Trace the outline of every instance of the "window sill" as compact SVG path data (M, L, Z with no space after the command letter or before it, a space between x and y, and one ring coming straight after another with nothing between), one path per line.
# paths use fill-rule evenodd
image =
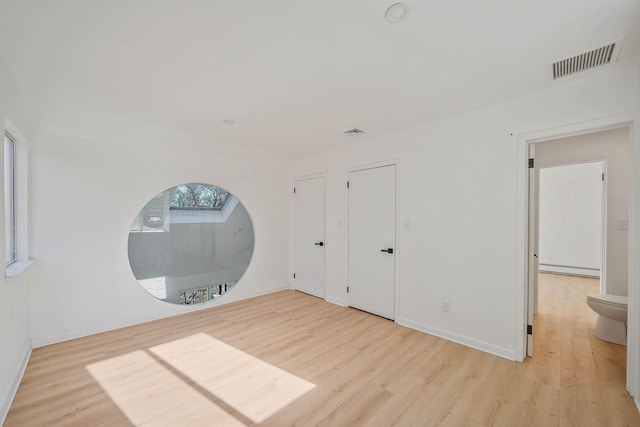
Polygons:
M23 274L34 262L34 260L27 260L25 261L17 261L6 267L5 276L7 278L16 278Z

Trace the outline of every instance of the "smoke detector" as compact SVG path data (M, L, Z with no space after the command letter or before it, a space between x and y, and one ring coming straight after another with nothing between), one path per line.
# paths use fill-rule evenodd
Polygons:
M385 13L385 20L390 23L397 23L403 21L406 17L408 15L409 9L408 5L404 3L395 3L388 8Z

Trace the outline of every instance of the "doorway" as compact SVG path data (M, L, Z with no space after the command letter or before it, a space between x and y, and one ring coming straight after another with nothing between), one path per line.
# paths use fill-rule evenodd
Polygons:
M564 277L601 276L600 284L585 285L589 293L607 293L617 295L628 295L628 253L629 181L630 134L628 126L529 144L530 156L529 189L529 269L528 324L533 325L534 316L538 311L538 270L569 275ZM573 209L573 213L556 211L555 231L546 230L546 236L538 230L543 229L544 203L544 179L549 178L561 178L570 172L589 174L589 190L572 190L572 186L559 183L566 188L553 197L565 197L563 210ZM528 329L527 355L535 357L533 335L536 327ZM590 204L590 213L585 215L576 210L579 198L590 200L581 209ZM572 282L560 276L555 277L545 274L545 286L554 281ZM565 233L564 239L555 245L549 239L549 234ZM558 313L563 312L561 297L555 304L554 310ZM577 299L581 310L586 306L586 295ZM583 318L589 317L594 323L596 316L587 310ZM536 335L536 339L546 340L545 335ZM556 217L567 213L562 221ZM582 226L582 231L576 231L578 223ZM536 348L545 348L541 343L537 343ZM587 240L592 247L585 248ZM588 191L588 195L576 193ZM556 260L553 251L560 257ZM599 240L600 246L593 247ZM561 181L550 179L557 184ZM573 252L568 254L570 248Z
M392 164L383 166L350 171L348 175L348 278L347 297L349 306L390 319L395 319L395 276L396 254L396 166Z
M529 325L532 325L527 356L534 356L533 330L540 331L554 330L575 331L575 324L591 316L585 303L588 294L600 293L604 287L606 260L606 161L599 161L567 164L563 163L557 164L555 149L559 148L561 141L552 147L536 146L535 151L539 155L531 173L530 243L533 254L533 267L530 272L530 281L533 287L529 303ZM553 339L544 332L540 336L552 343ZM561 318L558 322L550 321L550 317ZM567 305L576 305L580 307L568 309ZM586 280L574 280L570 277L579 277Z

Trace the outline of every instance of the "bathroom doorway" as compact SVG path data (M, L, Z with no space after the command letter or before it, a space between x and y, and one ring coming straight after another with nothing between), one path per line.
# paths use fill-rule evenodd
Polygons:
M628 229L629 207L629 168L630 146L629 128L625 127L530 144L534 164L531 173L533 195L530 199L532 239L532 252L536 260L535 273L539 270L550 272L588 276L597 276L597 263L600 259L601 293L626 296L628 292ZM546 222L547 226L553 228L548 233L540 235L539 217L565 215ZM571 199L571 203L564 203L562 207L548 207L553 199L564 198ZM533 289L533 314L537 312L537 290ZM577 180L590 181L573 190ZM560 233L567 243L548 235ZM588 230L589 226L596 229L598 222L602 223L600 236L597 230ZM548 189L546 196L539 196L545 183ZM588 219L581 209L587 209L591 205ZM601 241L600 248L593 246L597 240ZM549 184L554 185L561 188L549 188ZM597 211L599 204L603 204L601 211ZM560 213L560 209L572 211ZM596 200L601 193L601 201ZM596 251L601 248L601 255Z
M533 334L529 335L526 355L534 357L536 366L545 357L548 361L557 357L557 364L575 358L569 363L586 368L594 365L594 361L584 359L583 354L615 362L616 378L624 384L626 367L626 348L603 342L592 336L596 316L586 304L586 293L606 293L616 295L628 295L628 247L630 128L624 127L529 144L530 156L529 239L530 262L529 287L529 332L536 331L534 347ZM577 175L589 176L590 183L582 189L575 188ZM554 200L563 200L562 207L548 205ZM588 215L579 213L591 205Z

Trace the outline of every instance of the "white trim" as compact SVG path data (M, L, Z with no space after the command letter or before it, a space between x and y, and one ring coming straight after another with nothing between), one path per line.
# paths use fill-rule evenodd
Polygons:
M609 285L607 278L608 266L608 262L607 262L609 250L608 244L609 236L608 222L609 216L609 177L608 160L602 160L602 167L603 179L601 191L601 254L600 277L600 291L603 295L609 293ZM626 178L630 179L630 176Z
M398 185L400 173L400 158L391 158L391 159L351 166L346 168L344 174L344 184L343 189L345 197L344 217L346 225L344 229L345 245L345 291L345 306L349 307L348 296L346 289L349 283L349 189L346 184L349 180L349 173L384 167L393 165L395 169L395 246L394 250L395 254L394 279L394 321L399 311L399 283L400 278L399 273L399 256L401 252L401 245L399 241L400 220L401 216L400 201L398 194Z
M540 263L539 266L539 272L545 273L562 274L580 276L592 278L600 278L601 274L601 269L582 268L578 267L564 266L552 265Z
M17 261L17 254L16 199L16 186L17 182L16 175L16 142L9 132L5 131L3 137L4 143L3 147L4 159L4 207L5 215L4 219L5 227L5 249L5 262L7 267Z
M499 346L467 336L458 334L445 330L410 320L405 318L400 317L395 320L397 324L451 341L485 352L510 360L517 360L516 355L512 349Z
M14 189L15 227L15 237L16 261L28 261L29 257L29 150L29 142L9 118L4 118L4 125L5 131L9 133L14 141L14 171L15 185Z
M327 170L310 174L306 174L301 176L296 177L293 179L294 183L298 181L306 180L311 179L322 177L326 177L327 173Z
M332 297L328 296L330 297L326 297L325 300L326 301L330 303L344 307L348 307L347 302L346 300L336 298Z
M4 425L7 416L27 367L32 351L32 347L30 342L26 342L22 354L20 358L19 363L12 376L9 388L4 393L0 402L0 425Z
M627 389L631 395L637 399L640 398L640 265L637 261L640 257L640 128L640 115L636 114L630 122L631 157L630 180L629 219L629 266L629 281L628 292L629 304L628 316L627 373Z
M536 160L535 167L539 169L543 169L559 167L568 166L579 165L604 162L606 164L609 159L598 157L594 157L593 159L576 161L556 161L544 162Z
M365 170L369 169L373 169L388 166L395 165L397 166L400 162L400 158L391 158L391 159L373 162L351 166L345 169L345 175L348 179L349 172L353 172Z
M25 261L16 261L6 267L5 274L5 278L16 278L22 275L34 262L34 260L27 260Z
M627 389L634 398L640 394L640 333L640 266L636 261L640 256L640 135L637 128L640 123L640 116L636 113L621 114L518 135L517 139L516 176L517 193L516 224L516 249L515 253L516 279L520 283L515 292L515 317L514 322L516 342L514 344L514 353L517 360L524 360L526 353L527 264L528 194L528 146L533 143L629 126L631 135L630 201L629 234L629 301L627 363Z
M277 292L285 290L289 290L288 285L281 286L257 292L241 294L231 293L226 293L224 298L215 299L215 303L205 303L196 305L174 306L175 307L185 307L183 311L171 314L158 314L144 317L140 316L133 317L120 321L106 323L85 328L78 329L62 333L32 338L33 348L35 348L101 333L149 322L162 319L178 316L197 311L214 308L218 306Z

